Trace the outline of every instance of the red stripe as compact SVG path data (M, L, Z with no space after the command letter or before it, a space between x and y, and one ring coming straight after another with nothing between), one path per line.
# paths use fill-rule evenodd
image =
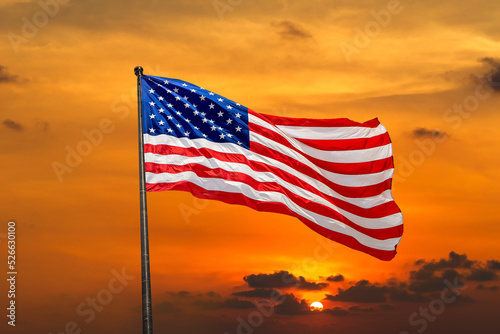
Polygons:
M147 191L155 191L177 190L186 191L191 193L198 198L218 200L230 204L237 204L244 205L259 211L271 212L285 214L296 217L311 229L324 236L332 240L345 245L351 248L371 255L381 260L388 261L392 259L396 254L396 246L394 251L386 251L371 248L360 243L354 238L350 236L331 231L306 219L292 211L282 203L272 202L263 202L254 200L247 197L242 194L236 193L231 193L208 191L188 181L183 181L175 183L147 184Z
M388 169L393 168L392 157L367 162L353 163L341 163L325 161L311 156L296 148L283 136L278 133L253 123L249 123L250 130L259 134L266 138L279 143L298 153L318 167L335 173L352 175L357 174L370 174L380 172ZM293 159L284 154L283 154L276 150L272 149L272 142L271 145L265 147L272 150L278 154L283 156L283 159L276 159L284 163L289 159ZM250 146L251 151L261 154L261 152L255 150L264 145L251 141Z
M293 126L312 127L358 127L375 128L381 124L377 118L367 121L363 123L356 122L346 118L326 119L293 118L278 116L257 113L249 109L248 112L272 124L279 125Z
M240 163L248 165L252 170L260 172L270 172L287 181L295 185L311 191L317 191L318 195L323 193L308 183L281 169L272 165L250 160L244 155L238 154L223 153L205 148L200 149L194 148L187 148L165 145L156 145L146 144L144 147L145 152L163 155L174 154L192 157L203 156L207 158L214 158L222 161ZM348 187L339 185L327 179L306 165L297 162L300 172L323 183L329 188L341 195L346 197L353 198L373 197L380 194L391 187L391 178L381 183L369 186L361 187ZM330 195L326 197L334 200Z
M374 238L381 239L395 238L400 236L400 231L399 227L390 227L382 229L370 229L359 226L354 222L345 217L340 213L326 206L299 196L292 191L283 187L275 182L261 182L257 181L248 174L236 172L227 172L226 170L218 168L211 168L196 164L176 165L167 165L161 164L145 163L146 172L156 173L168 173L175 174L190 171L195 173L198 177L205 178L214 178L244 183L250 186L257 191L282 193L289 198L296 204L301 207L341 222L361 232ZM363 209L346 202L339 201L331 204L337 207L361 217L370 218L382 218L400 211L395 206L396 212L388 212L386 204L370 209ZM342 207L347 205L352 211Z
M343 139L331 140L303 139L299 138L295 138L296 140L316 149L328 151L337 151L358 150L367 149L386 145L391 143L390 137L387 132L380 135L368 138Z

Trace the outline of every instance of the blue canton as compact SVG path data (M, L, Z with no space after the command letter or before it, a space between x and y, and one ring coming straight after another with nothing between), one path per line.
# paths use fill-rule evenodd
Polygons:
M151 135L169 135L181 138L197 139L202 138L219 143L233 143L249 149L248 109L233 101L205 89L181 80L142 75L143 123L143 133Z

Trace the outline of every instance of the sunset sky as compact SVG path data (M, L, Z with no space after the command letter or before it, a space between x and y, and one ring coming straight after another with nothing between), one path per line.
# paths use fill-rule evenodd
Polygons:
M193 1L0 0L0 136L1 172L0 249L5 262L7 221L17 222L17 327L8 326L2 313L1 333L141 333L141 295L136 77L133 68L142 65L145 74L185 80L204 87L262 113L288 117L347 118L362 122L378 117L392 138L395 164L393 195L404 216L404 234L395 258L387 263L323 238L294 218L196 198L187 192L148 193L149 225L154 328L156 333L274 333L496 333L500 324L500 223L497 212L500 205L500 112L500 3L496 1L363 0L359 1L215 0ZM310 312L308 305L316 300L324 304L323 312ZM1 283L2 309L7 308L7 285ZM455 282L460 288L440 293Z

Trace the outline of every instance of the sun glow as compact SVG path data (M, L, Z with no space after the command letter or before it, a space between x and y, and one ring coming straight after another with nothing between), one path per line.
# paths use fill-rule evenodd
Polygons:
M321 311L323 310L323 306L321 302L315 301L317 302L313 302L310 306L310 309L313 311Z

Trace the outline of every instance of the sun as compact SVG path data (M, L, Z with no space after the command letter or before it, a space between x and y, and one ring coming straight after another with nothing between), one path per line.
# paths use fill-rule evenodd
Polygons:
M323 310L323 306L321 302L315 301L317 302L313 302L310 306L311 311L321 311Z

